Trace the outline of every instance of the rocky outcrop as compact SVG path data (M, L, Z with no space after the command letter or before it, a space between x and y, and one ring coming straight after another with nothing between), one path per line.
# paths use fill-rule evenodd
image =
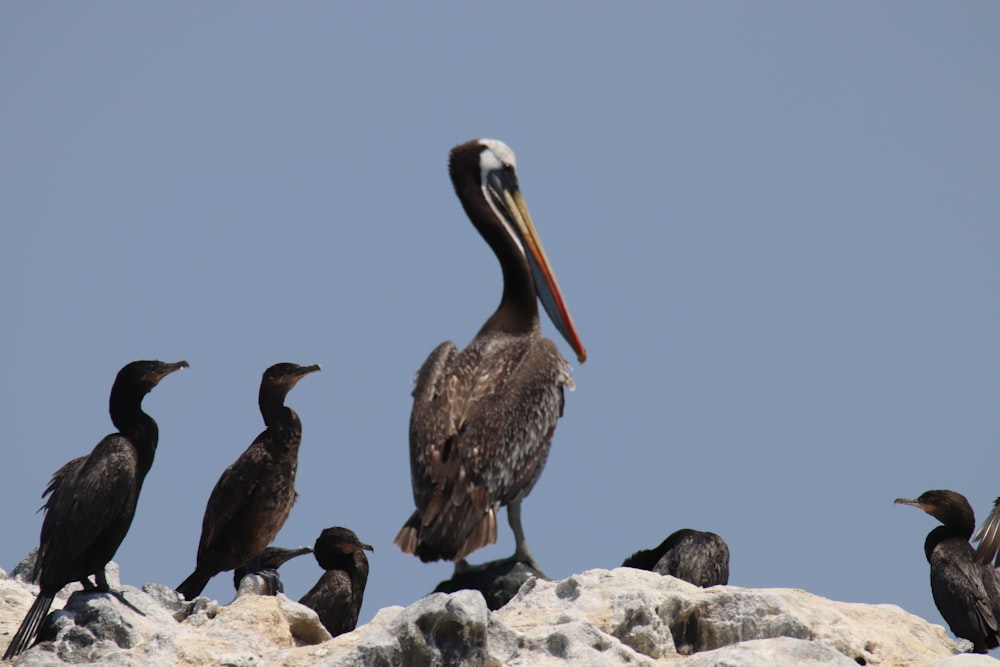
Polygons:
M1000 664L990 657L959 655L944 630L893 606L838 603L795 589L702 588L650 572L622 568L611 571L593 570L553 582L530 578L506 606L490 612L482 593L470 590L430 595L407 607L385 608L369 623L331 640L313 611L282 596L242 595L225 607L203 597L187 603L166 586L123 587L122 596L77 592L45 624L42 643L24 653L17 664L26 667L87 663L105 665L331 665L348 667L405 665L532 666L642 666L699 667L711 665L933 665L937 667L971 667ZM0 580L0 642L8 642L32 600L31 586L8 577Z

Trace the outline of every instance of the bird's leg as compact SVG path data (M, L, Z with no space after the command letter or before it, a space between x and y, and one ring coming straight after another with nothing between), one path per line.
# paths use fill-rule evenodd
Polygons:
M89 575L79 580L79 583L83 586L83 591L88 593L98 591L99 589L90 579Z
M521 521L521 501L516 501L507 505L508 522L514 534L516 545L515 552L512 556L476 565L471 565L464 559L455 562L453 577L465 574L480 573L495 568L518 563L522 563L536 571L539 577L547 579L547 577L535 561L526 541Z
M96 590L100 592L110 592L110 587L106 578L105 568L101 567L95 574L95 579L97 583Z
M516 500L507 505L508 522L514 534L515 540L515 552L510 560L524 563L539 573L542 577L547 578L544 573L535 561L526 541L521 520L521 500Z

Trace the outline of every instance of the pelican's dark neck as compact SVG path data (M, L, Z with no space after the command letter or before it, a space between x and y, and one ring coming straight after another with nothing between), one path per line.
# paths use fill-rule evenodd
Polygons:
M532 274L525 255L507 232L504 226L487 202L479 180L479 169L478 154L470 154L454 155L450 170L456 193L467 215L497 257L502 269L504 287L501 302L497 309L484 325L481 332L489 330L513 333L524 333L537 330L539 326L537 298Z
M526 333L539 328L538 304L532 275L526 260L518 248L511 242L505 232L501 231L505 244L496 245L483 233L484 237L493 249L501 265L504 287L500 305L483 326L483 330L500 331L512 333Z
M109 410L112 422L121 434L127 438L137 450L143 470L148 471L152 464L158 440L158 426L152 418L142 410L142 400L147 392L134 387L120 387L116 385L112 390L109 405Z

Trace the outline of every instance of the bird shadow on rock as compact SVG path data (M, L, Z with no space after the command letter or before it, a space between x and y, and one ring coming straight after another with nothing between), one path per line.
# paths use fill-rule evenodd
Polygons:
M502 607L515 596L525 582L533 578L548 580L544 573L524 563L503 559L485 563L465 572L455 573L453 577L439 583L433 592L452 593L461 590L477 590L483 595L490 610L495 611Z

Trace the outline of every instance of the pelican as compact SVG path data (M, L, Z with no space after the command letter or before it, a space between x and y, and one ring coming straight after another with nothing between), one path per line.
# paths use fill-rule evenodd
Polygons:
M553 341L541 335L536 296L582 364L587 357L519 189L514 152L500 140L478 139L456 146L450 153L449 172L455 191L469 219L492 249L501 265L504 287L500 305L463 351L449 341L440 344L430 355L416 375L410 424L410 461L415 510L393 541L404 553L417 555L422 561L455 560L457 570L468 569L464 559L473 552L497 541L497 509L506 505L508 520L516 541L515 553L508 560L526 563L540 572L527 544L521 522L521 503L540 477L564 403L564 387L574 388L569 366Z

